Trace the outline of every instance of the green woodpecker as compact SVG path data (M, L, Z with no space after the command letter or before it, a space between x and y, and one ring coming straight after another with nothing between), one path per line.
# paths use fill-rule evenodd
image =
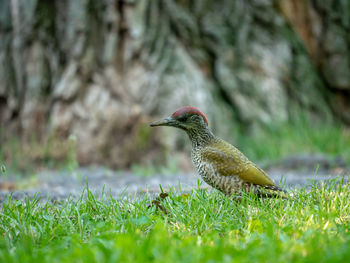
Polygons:
M192 144L191 159L197 171L206 183L222 192L226 195L230 196L234 194L240 194L241 191L252 192L257 195L271 197L276 196L287 197L287 195L280 187L275 184L265 172L252 162L242 153L232 145L214 135L210 130L208 126L208 121L206 117L201 111L194 107L182 107L174 112L172 115L163 120L152 123L150 127L161 126L169 126L179 128L185 131L188 135Z

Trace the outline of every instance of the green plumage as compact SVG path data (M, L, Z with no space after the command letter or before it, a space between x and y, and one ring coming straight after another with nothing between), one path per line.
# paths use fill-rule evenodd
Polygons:
M153 126L171 126L185 130L189 137L192 144L192 150L191 155L192 161L196 169L206 183L227 195L239 194L241 191L252 192L260 196L276 196L287 197L286 193L272 181L266 173L255 164L249 160L245 155L232 145L214 136L208 127L207 119L204 114L197 109L192 107L183 107L176 111L169 117L164 120L150 124Z
M227 195L231 195L243 191L251 191L256 194L269 196L280 195L284 196L281 189L271 180L265 172L253 163L236 148L230 144L216 137L214 137L205 144L193 147L191 157L192 155L192 161L198 172L207 183Z

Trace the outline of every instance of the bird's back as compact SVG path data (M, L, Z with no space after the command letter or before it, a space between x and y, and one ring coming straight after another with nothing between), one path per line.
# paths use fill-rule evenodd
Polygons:
M208 121L205 115L197 108L189 106L185 106L178 109L170 116L164 119L151 124L152 127L159 126L168 126L178 128L184 130L188 135L192 145L192 161L199 174L208 184L228 195L230 195L240 190L251 191L258 194L260 189L268 189L274 191L280 191L281 189L277 187L264 171L259 168L246 157L237 149L232 145L218 138L210 131Z
M280 190L262 169L253 163L241 152L237 148L221 139L216 137L204 146L193 148L192 153L192 160L197 170L204 180L210 185L229 195L240 190L251 190L256 187L261 188L261 187L274 190Z

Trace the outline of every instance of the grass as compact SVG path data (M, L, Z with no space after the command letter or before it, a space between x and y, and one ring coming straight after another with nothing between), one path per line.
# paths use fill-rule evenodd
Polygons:
M298 154L302 153L313 154L323 153L331 157L340 156L350 165L350 130L339 124L333 123L321 123L312 121L305 117L301 117L293 123L281 123L269 126L255 134L248 136L242 132L238 133L236 141L237 147L243 151L250 159L257 161L268 161L280 159L294 154Z
M156 165L149 161L148 161L144 164L132 164L130 169L133 175L144 177L151 177L155 175L159 174L167 176L171 176L175 174L179 173L178 162L176 156L172 157L173 158L167 157L164 165Z
M42 168L61 169L66 169L71 171L75 169L79 166L77 159L76 137L71 136L66 139L59 138L54 133L46 138L40 140L33 137L29 140L21 141L19 137L14 136L7 139L1 137L2 130L0 128L0 165L6 165L9 174L23 175L24 174L32 174L36 171Z
M114 199L107 195L97 198L87 189L87 198L82 198L76 201L70 200L59 203L39 202L38 198L15 201L10 197L0 210L0 262L150 262L314 262L345 262L350 256L350 184L337 184L334 180L320 186L312 185L310 193L303 189L295 191L295 198L291 200L275 199L257 199L250 195L244 195L241 202L235 202L219 193L198 189L189 194L170 191L169 196L160 198L152 203L146 196L132 201L126 197L119 200Z
M288 122L271 124L257 131L250 134L248 130L240 130L237 125L232 128L232 138L225 136L222 138L232 143L253 161L262 164L269 164L274 162L279 159L292 155L303 153L311 154L316 153L323 153L332 157L339 156L343 158L346 163L350 165L350 129L334 122L326 121L322 123L316 121L304 115L300 114L294 118L293 122ZM15 137L10 138L1 142L1 135L4 131L0 129L0 165L5 164L10 174L32 174L40 168L59 169L67 169L71 171L78 167L76 138L72 135L68 139L58 138L54 133L41 141L36 140L34 137L30 140L21 142L19 138ZM178 163L172 152L169 156L164 158L164 165L156 164L150 161L144 160L140 163L135 163L131 165L130 169L134 174L144 176L151 176L155 174L170 174L178 172ZM147 146L147 140L148 142L150 129L147 125L140 128L139 139L134 143L144 150ZM189 143L187 135L182 134L186 144ZM170 153L159 152L159 156Z

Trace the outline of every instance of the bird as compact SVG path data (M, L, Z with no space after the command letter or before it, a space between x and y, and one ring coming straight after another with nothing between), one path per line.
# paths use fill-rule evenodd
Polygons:
M206 183L212 187L220 191L227 196L241 196L243 192L247 193L250 192L259 197L276 197L287 198L287 193L280 187L260 168L256 164L252 162L240 151L233 145L214 135L209 128L208 119L198 108L190 106L185 106L178 109L168 117L150 124L151 127L164 126L168 126L178 128L184 130L188 135L192 145L191 156L192 162L197 172Z

